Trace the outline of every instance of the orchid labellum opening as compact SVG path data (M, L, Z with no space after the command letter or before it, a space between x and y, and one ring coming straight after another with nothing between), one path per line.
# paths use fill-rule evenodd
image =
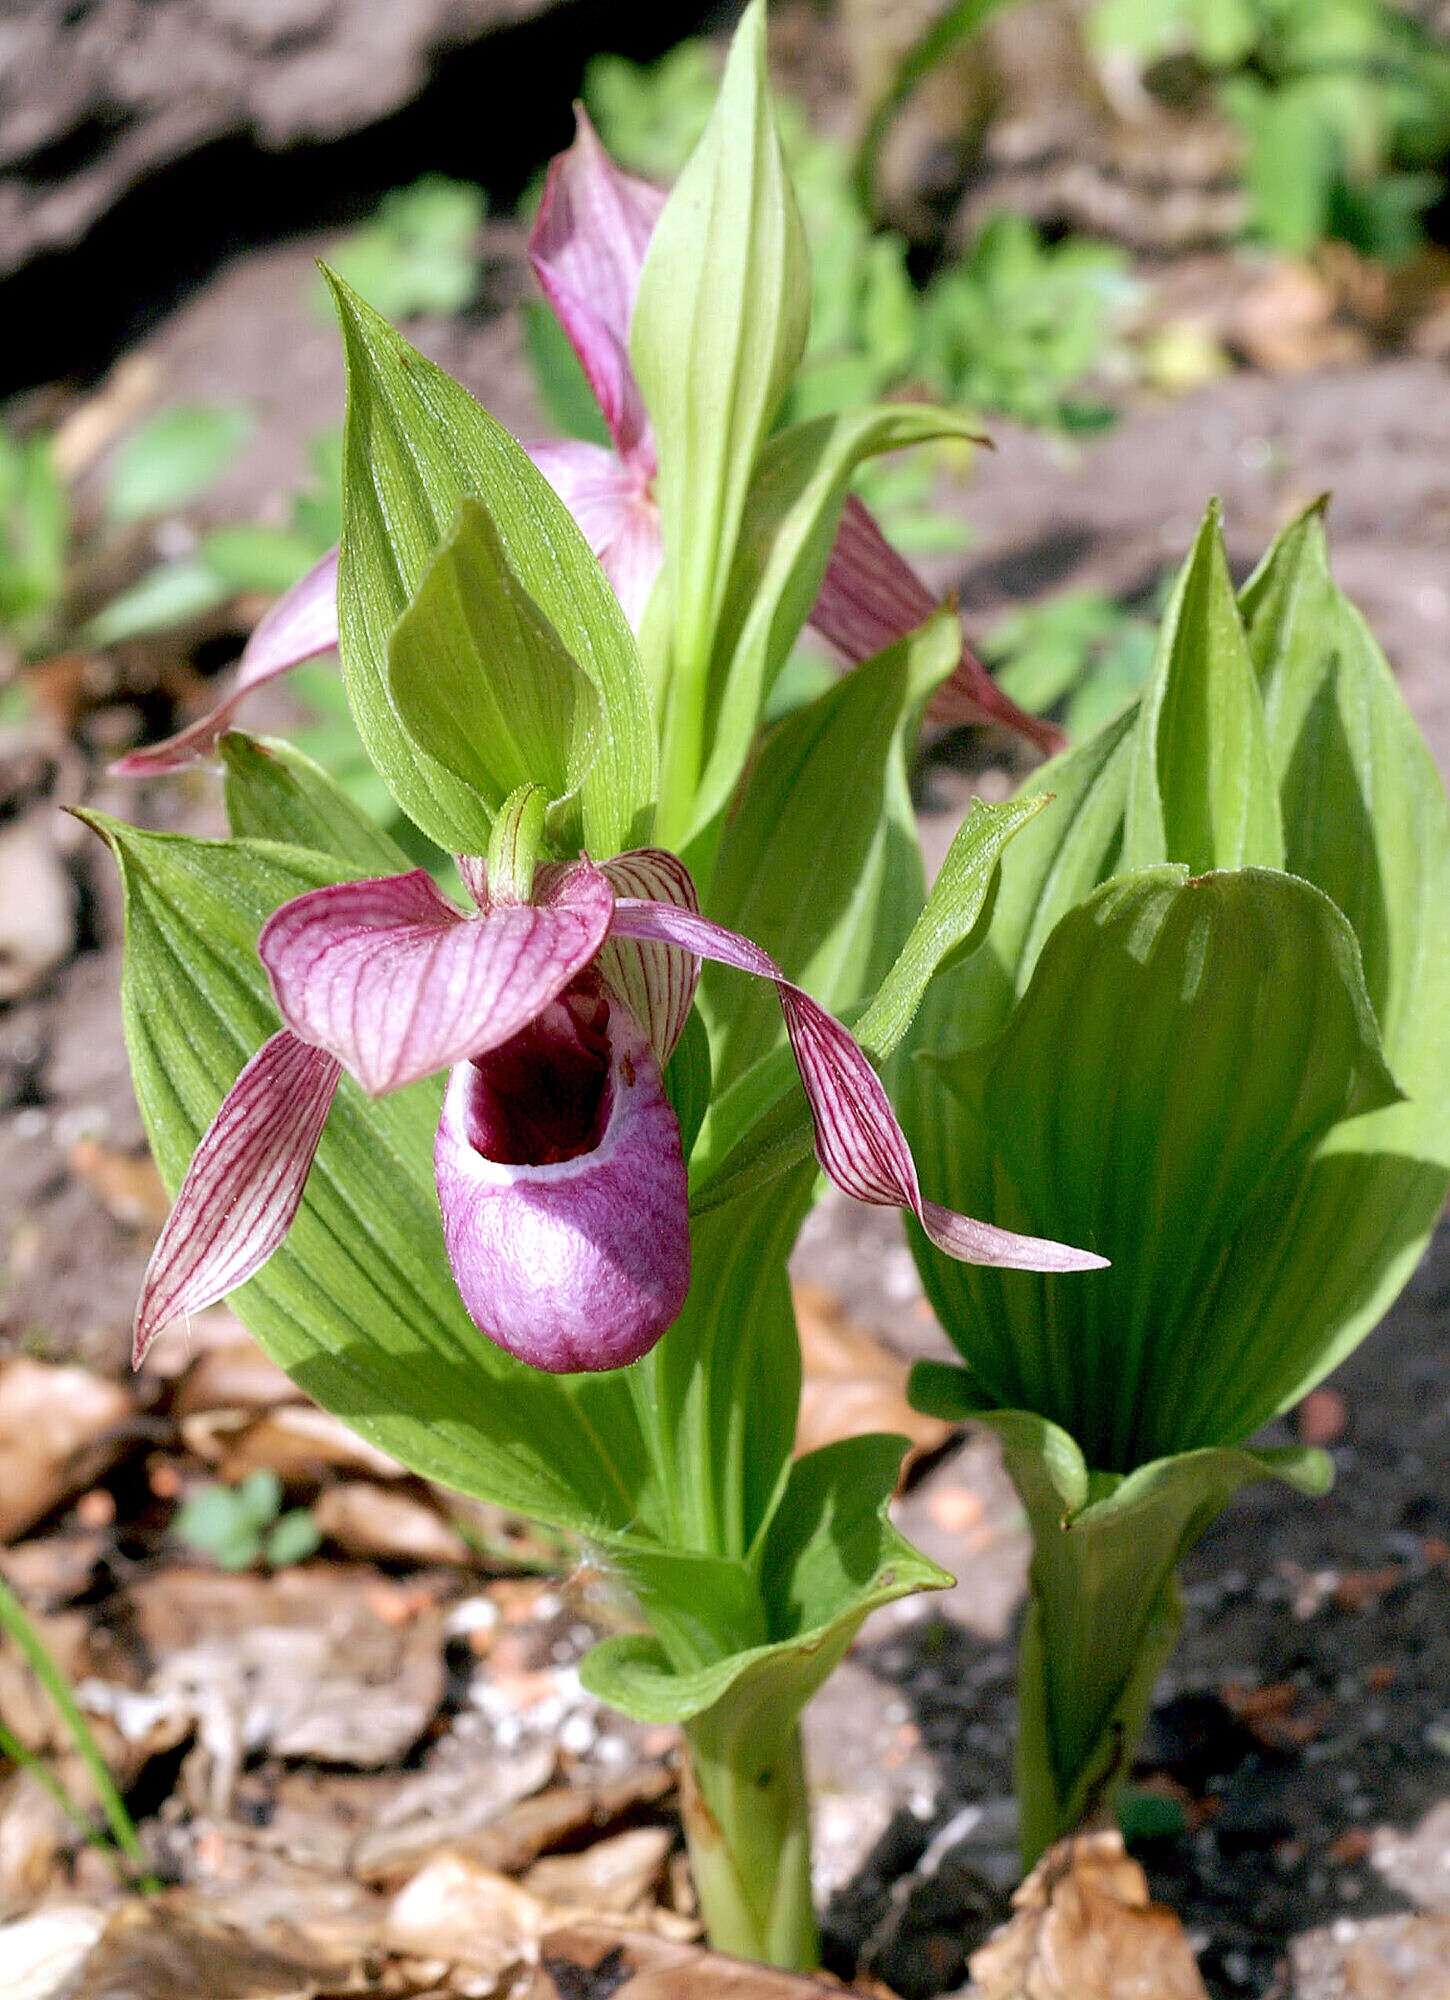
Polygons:
M135 1360L168 1323L217 1301L261 1267L290 1229L342 1071L375 1096L450 1069L435 1149L436 1180L450 1267L469 1315L488 1337L529 1364L553 1372L618 1368L648 1351L682 1310L690 1279L687 1185L679 1129L661 1078L692 1007L700 960L708 958L775 983L814 1123L818 1161L835 1184L858 1201L909 1208L941 1251L967 1261L1054 1272L1099 1268L1099 1256L992 1227L922 1199L911 1154L879 1079L851 1035L747 940L700 916L690 875L672 854L644 849L596 867L586 859L540 867L528 903L491 895L482 863L461 864L478 909L466 917L440 895L425 871L318 888L281 907L264 926L258 945L285 1025L247 1064L201 1142L149 1265L136 1316Z

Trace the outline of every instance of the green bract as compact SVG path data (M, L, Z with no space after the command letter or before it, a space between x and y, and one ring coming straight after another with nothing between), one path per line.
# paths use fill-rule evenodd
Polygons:
M1175 1617L1172 1575L1178 1557L1245 1479L1269 1470L1312 1488L1328 1475L1311 1454L1287 1461L1243 1449L1255 1431L1318 1382L1379 1319L1421 1254L1450 1182L1450 965L1443 916L1450 890L1450 832L1443 789L1380 652L1329 576L1318 508L1291 524L1236 600L1211 509L1167 610L1152 677L1139 703L1033 782L1056 799L1007 855L991 924L978 950L932 990L916 1028L910 1126L919 1161L958 1205L989 1200L1007 1225L1089 1245L1113 1260L1094 1284L953 1265L917 1240L924 1283L966 1366L919 1368L913 1391L925 1406L993 1421L1034 1526L1033 1600L1024 1645L1020 1767L1028 1855L1105 1804L1129 1757Z

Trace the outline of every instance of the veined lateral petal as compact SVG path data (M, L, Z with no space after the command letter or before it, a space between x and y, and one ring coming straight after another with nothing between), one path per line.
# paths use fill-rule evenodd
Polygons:
M236 680L229 695L200 718L167 739L129 753L111 764L112 774L126 776L151 776L179 770L210 753L218 737L230 726L237 707L253 690L308 660L335 650L338 644L337 583L338 551L334 548L269 608L252 632L240 659Z
M854 494L847 499L822 584L809 618L812 625L853 664L860 664L912 632L937 610L938 600L908 562L892 546L865 505ZM964 640L959 664L928 705L926 721L938 727L992 722L1013 730L1049 756L1062 747L1065 739L1059 728L1021 709L1000 689Z
M783 974L767 954L752 942L693 913L624 898L617 902L611 935L665 943L774 982L814 1123L817 1159L828 1176L847 1195L867 1204L909 1208L945 1253L963 1260L1056 1271L1097 1269L1107 1262L1092 1253L1004 1231L923 1201L910 1148L883 1087L867 1057L845 1027Z
M282 1029L245 1066L201 1140L145 1272L134 1325L133 1364L139 1366L154 1337L174 1320L216 1303L255 1273L281 1243L296 1214L342 1069L333 1057Z

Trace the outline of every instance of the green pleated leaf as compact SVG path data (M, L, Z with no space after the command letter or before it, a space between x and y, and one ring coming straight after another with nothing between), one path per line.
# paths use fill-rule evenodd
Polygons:
M1009 1411L982 1417L1001 1437L1006 1463L1029 1517L1033 1541L1029 1604L1021 1642L1017 1770L1024 1862L1030 1868L1051 1844L1105 1813L1128 1770L1149 1712L1154 1684L1176 1635L1180 1615L1175 1575L1179 1562L1244 1484L1274 1477L1311 1496L1326 1492L1332 1477L1330 1462L1318 1451L1197 1450L1143 1466L1124 1479L1091 1473L1075 1441L1065 1431L1025 1411Z
M404 872L414 865L403 849L366 814L318 764L283 739L255 737L233 729L221 737L216 748L224 767L224 795L229 825L234 836L280 842L329 855L361 873L382 875Z
M972 936L988 904L1004 851L1043 810L1043 798L1026 797L1000 805L975 802L958 832L922 910L896 960L868 1005L841 1011L877 1067L884 1065L903 1041L937 976ZM811 1157L812 1126L789 1048L776 1048L753 1064L726 1092L718 1093L691 1161L691 1210L701 1214L732 1200L745 1189L760 1185Z
M348 410L344 449L344 516L339 591L342 660L351 703L364 743L403 810L439 844L453 851L479 851L479 792L412 737L399 714L389 683L388 647L394 627L418 592L438 551L453 536L461 503L471 495L485 504L506 567L595 691L600 713L597 746L582 789L584 836L597 859L649 839L655 784L655 738L649 700L631 633L608 583L570 515L519 445L456 383L429 362L338 280L332 279L348 369Z
M955 613L945 609L915 633L840 679L776 726L761 746L721 842L706 904L712 917L769 950L784 972L834 1012L870 996L885 977L922 905L925 889L908 784L907 761L925 701L957 664L961 638ZM699 1001L710 1030L715 1092L720 1094L785 1036L780 1007L773 986L711 965L702 975Z
M783 158L767 85L764 4L755 0L735 33L714 113L656 224L641 276L631 330L633 364L655 429L674 681L666 717L666 770L674 763L691 785L699 777L699 731L712 639L727 587L744 503L755 459L804 350L809 312L809 278L803 230ZM670 824L664 837L677 842L680 828Z
M1277 1267L1246 1271L1238 1309L1297 1331L1285 1350L1272 1407L1285 1407L1344 1358L1384 1314L1418 1262L1450 1189L1450 822L1443 783L1381 652L1360 615L1330 580L1320 510L1314 507L1285 531L1243 593L1250 640L1263 688L1270 746L1282 797L1287 866L1330 894L1355 929L1386 1056L1407 1100L1333 1131L1306 1171L1279 1194L1297 1253ZM1259 1404L1244 1403L1238 1422L1252 1420Z
M232 1302L263 1347L313 1399L419 1474L578 1533L607 1535L634 1529L649 1512L645 1461L627 1387L618 1377L557 1378L530 1371L495 1348L469 1322L447 1269L432 1173L432 1146L440 1095L436 1080L372 1102L344 1078L331 1112L299 1216L283 1245ZM138 1102L166 1186L174 1194L202 1132L245 1062L279 1025L255 946L262 921L281 903L310 888L360 874L325 855L262 841L210 841L148 833L92 815L120 863L127 907L122 1013Z
M1241 1309L1259 1271L1274 1271L1298 1255L1292 1210L1283 1193L1331 1130L1397 1099L1365 991L1354 934L1328 899L1305 882L1256 869L1194 878L1165 866L1119 878L1098 891L1054 929L1023 1000L1000 1036L957 1057L921 1059L956 1102L951 1144L932 1160L938 1199L1011 1228L1084 1245L1114 1260L1106 1272L1055 1277L963 1266L922 1247L918 1256L931 1300L992 1404L1031 1410L1071 1432L1096 1470L1120 1471L1193 1447L1235 1443L1269 1415L1285 1365L1313 1370L1323 1330ZM1372 1255L1387 1218L1366 1213L1357 1220L1362 1254Z
M901 1438L871 1435L827 1446L795 1462L757 1560L765 1635L760 1642L688 1670L673 1665L658 1641L642 1635L606 1639L587 1656L580 1675L591 1692L643 1721L695 1723L709 1716L712 1743L723 1760L750 1744L765 1758L793 1726L802 1708L838 1664L869 1611L914 1591L944 1587L951 1578L911 1547L890 1524L887 1511L905 1447Z
M1269 755L1259 690L1223 548L1220 513L1216 502L1209 510L1165 612L1152 674L1139 704L1137 738L1127 806L1123 863L1131 868L1168 860L1197 871L1248 866L1281 867L1284 850L1275 779Z
M689 825L692 837L701 834L729 801L752 745L765 701L806 622L821 585L853 474L866 460L881 453L946 437L970 440L977 435L972 420L957 412L921 405L885 406L794 424L771 438L762 451L746 495L739 539L717 631L707 699L706 766Z

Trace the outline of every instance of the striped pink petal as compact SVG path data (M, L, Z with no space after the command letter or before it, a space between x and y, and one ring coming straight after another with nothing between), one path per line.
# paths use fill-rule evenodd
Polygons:
M606 574L632 628L638 631L663 559L658 509L649 489L649 473L637 462L628 462L609 449L577 440L530 444L528 454L570 512Z
M438 893L426 871L324 887L285 904L265 923L258 944L283 1018L298 1036L338 1057L371 1095L390 1091L499 1045L532 1020L598 953L608 932L614 893L605 877L583 860L552 872L535 905L501 905L466 918Z
M817 1159L840 1190L862 1203L908 1208L943 1252L964 1261L1057 1272L1100 1268L1107 1260L1061 1244L1005 1231L922 1200L912 1154L880 1081L863 1051L844 1027L784 975L767 954L751 942L689 911L623 898L616 903L611 935L669 944L774 982L815 1126Z
M668 1061L683 1031L695 996L699 975L699 960L668 946L618 938L610 940L600 955L599 966L607 985L644 1027L662 1068ZM645 849L619 855L601 865L617 896L661 903L698 914L699 905L694 883L682 860L665 850Z
M529 255L540 286L576 352L620 456L653 467L654 451L647 416L629 360L629 328L645 252L665 199L664 192L618 168L605 151L581 106L576 108L577 130L573 146L552 161L529 245Z
M111 764L112 773L124 776L150 776L179 770L210 752L219 736L230 726L236 708L253 690L309 659L335 650L338 644L337 587L338 552L334 549L269 608L253 631L244 650L232 692L205 715L167 739L132 752Z
M155 1336L173 1321L217 1302L255 1273L283 1240L295 1217L341 1072L338 1062L284 1030L274 1035L245 1066L199 1145L147 1267L134 1322L133 1365L139 1365Z
M541 1165L495 1160L485 1151L489 1060L459 1064L450 1079L437 1135L435 1169L447 1251L455 1281L471 1318L490 1339L529 1365L554 1373L624 1367L651 1348L683 1308L690 1274L687 1187L679 1131L650 1042L622 1005L608 1008L608 1069L603 1127L595 1144L578 1155ZM547 1049L535 1056L547 1066Z
M822 584L809 618L814 627L853 664L860 664L916 629L937 609L937 599L908 563L891 545L866 507L856 496L848 497ZM998 686L964 640L960 663L927 708L927 721L940 727L993 722L1012 730L1049 755L1063 747L1062 731L1018 707Z

